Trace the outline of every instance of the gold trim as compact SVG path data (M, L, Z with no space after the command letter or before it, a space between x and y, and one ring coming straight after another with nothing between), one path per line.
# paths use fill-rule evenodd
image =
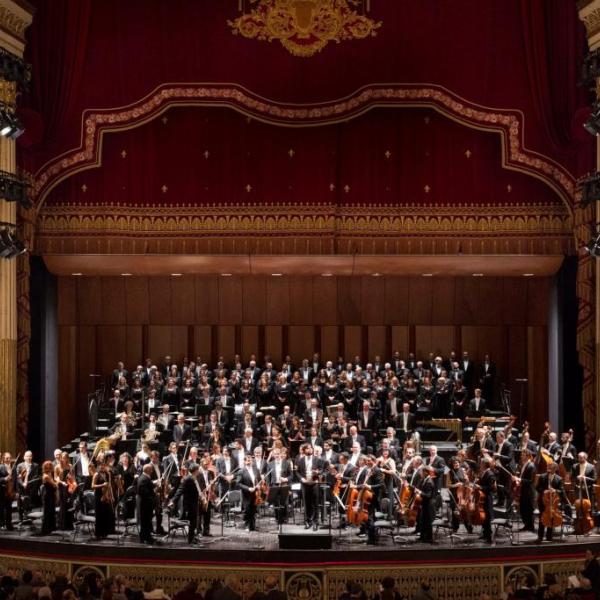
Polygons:
M155 118L172 106L225 106L262 121L284 126L313 126L329 124L354 118L378 106L429 106L468 125L500 133L503 138L503 166L537 176L555 190L570 208L576 192L574 178L557 162L539 153L527 149L522 141L524 117L520 111L490 112L497 109L489 109L470 103L439 87L414 87L388 84L384 86L373 86L359 90L353 95L341 100L321 105L278 105L252 94L237 86L227 87L209 87L198 85L159 88L136 104L111 111L83 113L82 142L79 149L64 153L40 169L36 176L34 190L39 208L51 190L62 180L74 173L101 164L102 133L133 128Z

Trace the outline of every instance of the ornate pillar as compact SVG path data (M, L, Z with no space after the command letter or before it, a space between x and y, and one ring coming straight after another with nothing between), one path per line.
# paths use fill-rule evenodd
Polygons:
M0 415L0 449L14 452L16 448L17 412L17 259L0 259ZM0 47L22 58L25 44L24 33L27 26L32 22L33 9L23 0L0 0ZM16 173L16 160L15 141L0 136L0 169L12 173ZM3 79L0 72L0 102L13 109L16 105L17 83ZM0 204L0 221L17 224L17 203L1 199Z
M577 290L580 301L580 315L578 327L578 348L580 360L584 371L583 394L584 422L595 435L595 439L600 439L600 285L600 260L589 256L580 256L578 275ZM586 28L589 50L591 52L600 48L600 0L579 0L578 4L579 16ZM593 227L600 223L600 202L594 202L585 209L576 208L575 220L576 236L581 248L581 240L593 235ZM596 156L596 170L600 172L600 137L597 137ZM596 78L596 97L600 100L600 79Z

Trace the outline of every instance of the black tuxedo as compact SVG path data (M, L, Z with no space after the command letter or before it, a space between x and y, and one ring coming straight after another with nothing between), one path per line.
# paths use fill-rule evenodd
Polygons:
M176 423L173 428L173 441L177 443L184 441L189 440L191 436L191 428L185 424L182 426Z
M536 467L532 461L528 461L522 468L520 473L521 485L519 509L524 526L527 530L534 531L534 503L535 491L534 484L536 472Z
M298 462L297 466L298 476L308 481L302 481L302 489L304 501L305 515L305 523L315 525L318 519L319 487L317 483L317 477L321 474L323 467L323 461L319 458L311 457L311 461L310 470L308 467L308 460L306 456L302 456Z
M433 542L433 531L432 526L437 508L439 492L439 482L428 475L423 482L420 489L420 493L422 500L419 528L420 536L420 540L429 543Z
M557 491L562 504L564 505L566 498L562 478L555 474L550 483L549 478L550 474L547 472L540 475L537 482L536 489L538 496L538 506L540 515L544 512L545 506L544 492L551 488ZM538 528L538 541L542 541L545 531L547 540L552 540L553 534L553 528L549 527L545 528L540 517Z
M253 464L249 469L246 465L239 473L237 479L237 484L242 492L242 504L244 511L244 520L250 531L255 530L255 519L257 509L255 499L256 499L255 488L259 484L261 475ZM252 479L253 474L254 480Z
M183 509L189 521L188 536L188 543L193 543L198 526L199 504L200 497L199 492L199 482L189 473L182 481L172 499L173 504L176 506L180 497L183 497Z
M267 481L269 485L277 485L283 482L281 482L276 480L276 461L272 460L268 465L267 470ZM289 460L281 460L281 470L280 477L288 480L287 484L291 484L292 470L292 466Z
M0 526L4 526L8 530L13 530L12 519L12 497L8 496L7 490L8 481L12 480L13 486L13 491L16 490L15 482L16 476L15 468L10 469L4 464L0 464Z
M416 416L410 412L406 413L407 417L406 421L406 429L404 422L404 413L400 412L397 417L396 422L396 427L404 431L413 432L416 428Z
M154 485L151 477L143 472L138 478L136 487L140 527L139 534L141 542L152 542L152 520L155 504L155 498Z
M244 437L242 443L243 446L246 454L252 454L254 450L259 444L259 440L253 437L250 438L250 442L249 444L247 438Z
M365 423L364 411L360 410L357 416L357 423L359 431L366 430L372 431L373 435L376 436L378 426L376 417L374 411L369 410L367 414L367 422Z
M469 359L466 363L462 358L459 362L460 368L464 371L463 381L465 386L469 389L472 387L473 383L474 372L475 370L473 361Z
M590 463L586 463L584 474L585 479L582 484L583 497L587 497L585 490L587 485L589 495L591 496L594 485L596 481L596 474L594 466ZM576 486L579 485L579 481L578 477L580 473L580 468L579 463L575 463L572 467L571 474L572 480Z
M485 416L487 412L486 402L484 398L480 398L479 405L478 409L476 406L476 402L475 398L470 400L467 413L467 416L477 418Z
M351 451L352 445L354 442L353 437L349 436L344 439L344 441L343 445L345 450L350 451ZM363 436L359 434L358 433L356 441L360 444L361 450L361 451L365 449L366 447L366 442L364 436Z
M443 482L446 465L445 460L441 456L437 455L432 460L429 456L425 459L426 464L432 466L435 470L436 474L435 483L438 490L440 490Z
M122 376L127 380L129 374L127 370L126 369L120 370L116 369L112 371L111 382L111 387L114 388L118 385L119 378Z

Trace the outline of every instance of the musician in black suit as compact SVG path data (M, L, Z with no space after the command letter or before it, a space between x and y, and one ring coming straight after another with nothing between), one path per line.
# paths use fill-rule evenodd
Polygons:
M422 503L419 518L419 540L428 543L433 543L433 530L432 525L437 509L439 493L439 487L436 481L436 469L431 465L424 468L426 476L418 492L421 497Z
M185 423L185 418L183 414L179 414L177 418L177 422L173 429L173 441L179 444L186 441L190 439L191 435L191 430L189 426Z
M596 481L596 474L594 466L587 461L588 456L586 452L579 452L577 455L577 463L572 468L572 479L575 483L577 487L581 488L583 498L587 498L592 499L593 493L593 486Z
M489 354L484 354L484 360L480 366L479 371L479 383L483 390L483 394L493 407L494 395L494 390L496 374L496 366L491 360Z
M363 451L366 449L366 442L364 436L358 434L357 426L352 425L349 430L349 434L344 440L343 447L344 445L344 450L349 451L352 449L352 446L355 442L358 443Z
M111 431L115 434L119 434L121 440L127 439L128 435L131 433L132 429L131 425L129 425L127 416L125 413L121 413L120 419L112 426Z
M361 533L367 533L367 544L371 545L375 545L376 541L376 532L374 527L375 517L375 511L379 509L381 496L384 491L384 478L382 472L376 464L375 456L369 455L360 457L354 484L350 483L350 487L354 487L360 490L364 488L372 492L373 495L368 507L368 520L361 525Z
M522 451L525 458L518 477L514 477L514 482L520 485L520 492L519 509L523 525L522 530L527 531L535 532L534 523L534 505L535 489L534 484L536 472L536 468L532 458L532 452L527 449Z
M444 476L446 469L446 465L445 461L442 457L438 455L438 451L437 446L431 445L429 449L430 456L426 460L426 465L433 468L435 471L435 477L437 489L441 490L442 485Z
M492 469L493 461L490 457L485 456L481 461L483 472L478 481L482 491L485 495L484 504L484 508L485 518L482 527L482 536L485 542L492 544L491 524L493 517L493 494L496 490L496 475Z
M152 531L152 519L156 501L154 485L151 477L154 467L150 464L146 464L143 468L142 473L137 480L136 489L140 527L139 532L140 542L148 544L153 544Z
M287 500L290 490L289 485L291 481L293 472L290 461L282 459L280 449L273 449L273 459L269 464L267 474L265 478L270 489L269 494L275 508L275 514L278 525L285 521Z
M514 450L512 444L505 439L505 435L503 431L496 432L496 447L494 457L503 468L497 470L497 477L499 486L498 493L498 503L501 505L505 503L508 508L512 500L511 488L512 480L512 475L515 471Z
M199 465L192 464L188 474L183 480L169 503L169 507L172 508L177 505L180 497L183 497L183 508L189 522L188 533L187 539L190 544L194 542L196 533L198 526L200 506L200 496L201 492L198 480Z
M467 416L474 418L480 418L487 415L487 409L486 400L482 396L481 389L477 387L474 391L474 397L470 400L468 409Z
M314 531L318 530L318 519L319 487L318 482L322 469L322 460L313 456L313 447L309 444L303 445L303 455L299 460L297 465L298 475L301 482L304 502L305 518L305 529L309 529L312 525Z
M474 383L475 366L469 355L468 351L463 351L462 359L459 364L464 373L463 382L466 388L470 391Z
M2 455L2 464L0 464L0 527L4 527L8 531L13 531L12 516L12 504L13 498L9 493L9 486L12 486L13 495L16 489L16 473L13 467L10 453L6 452Z
M256 527L255 523L257 508L256 500L257 496L260 492L259 487L261 476L256 466L251 455L247 454L245 458L245 464L238 474L237 479L237 484L242 493L242 507L244 511L244 522L248 531L255 531Z
M402 412L399 413L396 419L396 427L401 430L408 434L413 432L416 428L416 416L410 412L410 406L408 402L404 402L402 406Z
M378 424L377 419L375 413L371 408L371 406L368 400L362 402L362 408L357 416L358 430L362 431L366 430L371 431L374 436L377 436Z
M154 512L156 520L156 531L157 535L165 535L166 533L163 528L162 523L162 512L164 493L164 483L163 478L164 474L160 460L160 455L158 451L155 450L150 452L150 463L147 464L152 468L150 475L152 481L155 487L157 494L155 498L154 508Z
M536 487L538 498L538 505L540 516L538 528L538 542L541 543L544 537L544 533L546 533L546 540L551 541L553 537L553 527L546 528L543 523L541 516L545 509L545 503L544 492L549 489L553 489L557 491L561 506L564 502L565 496L562 478L557 474L558 464L554 462L547 465L547 472L539 475Z
M82 492L89 489L91 484L91 475L89 469L91 462L91 456L88 450L87 442L83 441L79 443L79 452L76 456L74 464L74 471L77 483L79 484L78 490Z

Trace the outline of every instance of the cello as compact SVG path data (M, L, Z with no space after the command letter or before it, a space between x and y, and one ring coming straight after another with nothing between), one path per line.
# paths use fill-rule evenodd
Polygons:
M543 493L544 510L540 516L540 519L544 527L551 529L562 525L563 519L562 513L560 507L560 499L558 491L551 487L546 490Z
M353 487L350 492L348 497L347 514L346 516L348 524L360 525L368 520L368 510L374 496L373 492L364 485L362 485L360 491L357 487ZM372 470L368 469L365 481L368 480Z
M578 486L579 490L578 499L574 502L575 510L574 530L576 535L585 535L594 528L594 521L591 515L591 503L587 483L585 484L586 494L587 498L583 498L582 489L582 484Z

